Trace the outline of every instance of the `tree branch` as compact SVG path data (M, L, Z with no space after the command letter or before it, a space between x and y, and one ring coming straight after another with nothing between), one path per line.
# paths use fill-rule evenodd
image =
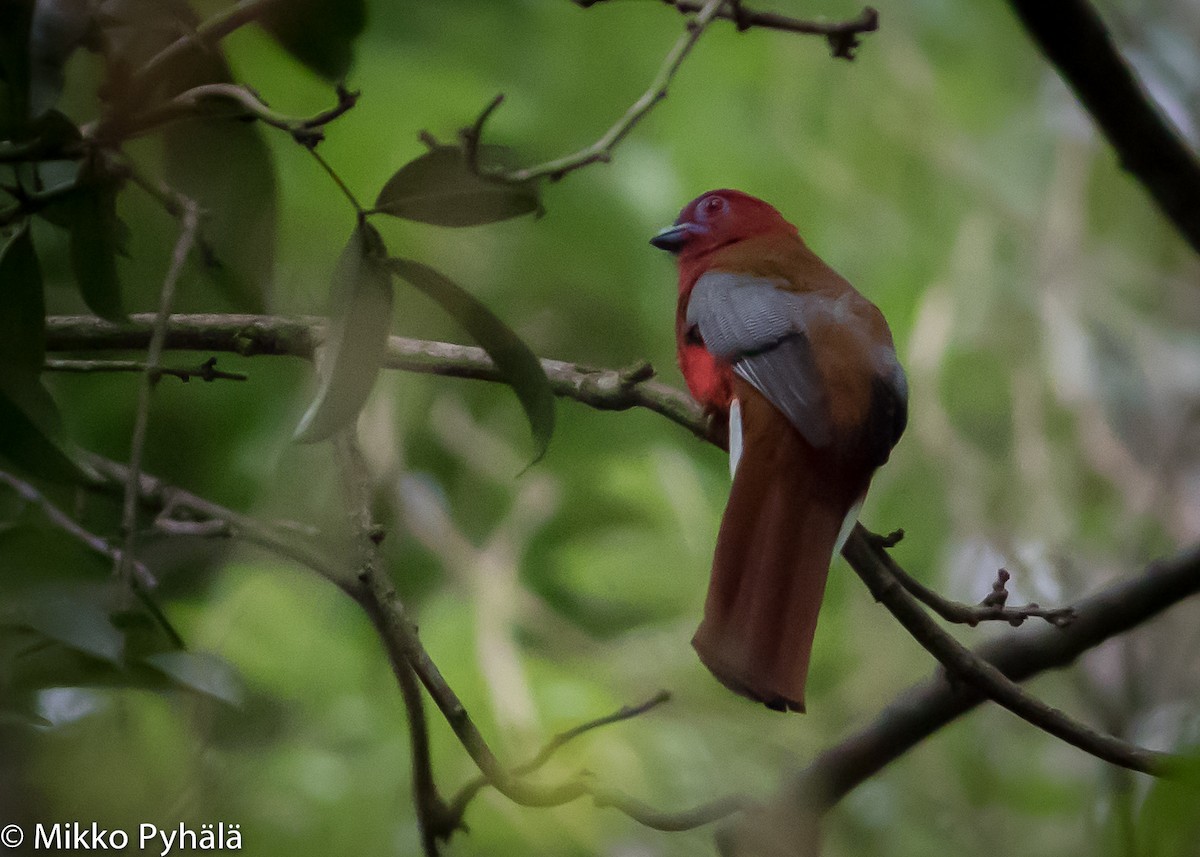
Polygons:
M1005 569L999 569L992 591L977 605L970 605L948 599L923 584L894 562L890 569L893 575L907 591L947 622L974 627L985 621L1004 621L1016 628L1030 618L1040 618L1057 627L1065 627L1075 620L1076 614L1073 607L1055 608L1043 608L1035 603L1013 607L1005 606L1009 595L1006 586L1011 574ZM890 536L882 540L877 539L875 543L883 547L891 547L886 543Z
M897 618L963 681L953 685L941 676L899 699L880 718L888 740L842 745L814 762L830 779L817 790L829 806L867 775L856 772L880 768L944 724L992 694L998 701L1056 735L1115 764L1162 773L1169 758L1092 731L1023 693L1013 683L1043 670L1068 663L1082 651L1128 629L1200 589L1200 548L1164 564L1165 574L1148 574L1146 580L1114 587L1077 605L1078 618L1068 627L1005 636L1003 649L989 643L975 656L942 631L903 588L892 571L898 567L867 532L858 526L843 551L848 560ZM741 797L726 798L685 813L656 814L630 798L575 781L546 786L529 785L503 769L417 639L388 580L376 574L362 581L358 595L380 630L391 657L409 660L445 717L491 783L519 804L546 806L589 794L599 803L615 806L638 820L663 829L715 820L747 805ZM557 393L599 408L647 407L667 416L699 436L716 443L710 423L690 399L678 391L646 380L644 366L622 372L592 369L558 361L543 361ZM167 338L172 347L310 356L321 334L317 319L283 319L261 316L180 316L173 319ZM387 365L408 370L496 381L495 368L478 348L391 338ZM120 328L90 317L50 317L47 330L50 350L132 348L148 334L145 317ZM1021 652L1024 660L1012 661L1012 652Z
M681 811L661 811L620 791L580 777L549 784L528 783L517 771L507 770L498 760L459 699L421 643L388 576L373 563L364 563L355 576L312 544L144 473L137 475L141 504L158 513L162 531L171 533L173 522L185 523L185 534L241 539L298 563L332 582L362 606L375 626L405 694L403 673L408 669L416 674L463 745L491 785L515 803L526 806L556 806L587 796L598 806L614 808L642 824L660 830L685 830L707 824L736 812L748 803L742 796L730 795ZM87 487L110 494L122 491L130 476L129 467L89 452L80 456L97 479ZM443 838L453 832L460 818L434 811L428 817L430 831L440 831ZM425 753L419 742L427 739L410 733L416 753ZM184 522L172 516L183 513L195 519ZM370 539L382 536L370 526ZM423 776L421 770L414 770L414 779Z
M128 480L126 485L121 522L123 545L120 555L114 560L114 573L121 581L127 581L130 575L136 534L136 510L138 499L138 484L148 427L151 394L157 379L156 372L163 348L176 286L187 258L195 242L199 223L199 211L195 201L187 200L183 203L180 231L160 293L158 311L152 323L147 350L146 366L140 388L131 439Z
M1163 774L1171 757L1166 754L1149 751L1096 731L1026 693L1000 670L972 653L938 625L900 583L896 571L899 567L883 549L875 537L858 524L843 549L843 555L877 600L884 605L910 634L945 667L952 679L961 679L1016 715L1060 739L1115 765L1157 775Z
M151 367L148 363L137 361L115 360L89 360L49 359L45 361L43 368L47 371L82 374L99 373L149 373L154 381L164 376L176 377L185 383L194 378L207 382L219 380L247 381L249 376L243 373L227 372L216 369L216 358L212 357L195 367Z
M625 706L613 713L587 722L560 733L551 738L533 758L511 770L514 776L527 776L537 771L561 748L575 739L595 729L639 716L670 700L669 692L661 691L653 697L639 705ZM450 802L450 815L455 827L462 827L461 821L470 803L478 793L489 785L488 779L481 775L463 786Z
M859 36L865 33L877 31L879 24L879 13L872 7L866 6L857 18L839 22L822 22L794 18L773 12L751 11L743 2L731 3L732 9L722 8L716 16L734 22L740 32L755 27L809 35L819 35L825 37L835 58L854 59L854 52L860 43ZM662 0L667 4L686 14L696 12L701 6L696 0Z
M55 526L93 551L116 563L122 562L121 549L102 537L91 532L79 524L69 515L60 509L32 485L5 471L0 471L0 482L8 485L27 503L38 507L44 516ZM139 584L148 590L157 587L157 581L145 564L134 558L130 558L129 565Z
M694 18L689 19L686 28L666 57L658 73L646 91L607 132L591 145L570 155L527 168L490 174L497 178L515 182L523 182L544 176L557 180L569 173L593 163L610 161L612 151L655 106L666 97L668 88L675 74L704 31L721 9L725 0L706 0Z
M752 819L743 820L723 831L723 838L739 853L753 853L765 857L796 855L797 830L785 820L802 818L812 822L858 786L937 731L989 698L973 685L946 682L944 674L938 674L898 695L871 723L819 754L808 767L794 775L762 810L774 821L783 821L772 831L779 834L763 841L768 826L754 825ZM1009 632L976 648L972 654L1014 682L1023 682L1046 671L1066 667L1087 651L1150 620L1168 608L1200 593L1200 544L1149 565L1141 575L1118 582L1076 603L1078 618L1068 629L1046 628Z
M290 134L297 143L311 149L324 139L323 127L355 107L360 93L350 91L341 86L336 87L337 105L311 117L292 117L272 109L255 93L245 86L232 83L210 83L194 87L181 93L128 121L124 130L127 138L135 137L177 119L198 114L204 102L224 101L233 103L241 108L239 116L252 117Z
M1163 213L1196 252L1200 251L1200 161L1148 94L1118 50L1098 13L1086 0L1008 0L1012 8L1049 62L1053 64L1092 116L1117 153L1123 166L1143 185Z
M603 369L570 362L545 359L541 361L556 395L571 398L600 410L624 410L639 407L657 412L701 438L722 446L720 435L690 396L652 379L653 369L643 362L626 370ZM170 349L236 353L245 356L269 355L311 358L323 335L324 318L291 318L257 315L178 315L171 316L164 346ZM389 368L421 373L499 382L503 380L485 351L476 347L391 336L384 363ZM51 316L47 318L47 348L50 352L143 350L148 345L152 315L132 315L128 325L115 325L92 316Z

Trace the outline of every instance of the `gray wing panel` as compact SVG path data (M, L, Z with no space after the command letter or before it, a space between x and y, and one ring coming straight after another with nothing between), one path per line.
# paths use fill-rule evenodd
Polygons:
M689 300L686 320L697 327L708 351L718 358L731 363L735 372L765 396L813 446L824 447L832 441L832 429L826 398L805 332L805 318L811 298L781 289L771 280L724 272L709 272L698 280Z
M827 446L832 442L833 434L827 399L811 353L810 342L801 334L795 333L780 341L772 348L743 358L733 364L734 372L753 386L787 417L789 421L811 445L818 448Z
M708 350L718 358L731 362L743 356L768 348L802 327L799 296L779 289L773 280L718 271L708 273L699 278L690 296L687 312L687 323L697 326Z

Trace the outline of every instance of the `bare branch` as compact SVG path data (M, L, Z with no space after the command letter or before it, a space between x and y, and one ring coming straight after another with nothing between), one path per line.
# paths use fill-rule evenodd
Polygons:
M1008 0L1034 41L1082 102L1117 153L1122 165L1144 186L1162 212L1196 252L1200 251L1200 160L1150 96L1118 50L1097 11L1085 0L1059 0L1050 4L1040 0Z
M795 33L825 36L834 57L852 60L860 42L859 35L879 30L879 13L870 6L865 7L857 18L839 22L824 22L799 19L772 12L751 11L741 0L731 4L732 10L722 8L718 13L717 17L733 21L740 32L755 27ZM684 13L693 13L701 7L697 0L662 0L667 4Z
M945 621L974 627L985 621L1004 621L1016 628L1030 618L1040 618L1057 627L1066 627L1077 617L1074 607L1054 608L1043 608L1034 602L1023 606L1005 606L1009 595L1006 585L1011 576L1005 568L999 570L991 592L977 605L970 605L948 599L923 584L898 565L894 564L893 575L913 596L930 608Z
M8 485L26 502L39 508L44 516L55 526L93 551L117 563L122 562L122 550L107 540L89 531L76 522L73 518L54 504L32 485L7 472L0 471L0 481ZM140 585L151 590L157 586L157 581L145 564L134 558L129 558L130 567Z
M155 376L164 345L176 285L195 241L199 222L199 209L192 200L184 202L180 232L160 293L159 309L154 320L148 346L147 363L139 395L132 434L128 479L126 485L121 523L124 547L114 563L114 574L121 580L129 580L136 533L136 517L139 489L139 477L148 427L150 399L156 380Z
M246 381L249 376L243 373L229 372L215 369L217 358L211 357L198 366L189 368L154 367L147 363L138 361L49 359L44 362L44 370L69 373L123 373L127 372L148 373L155 382L163 376L175 377L186 383L193 378L208 382L219 380Z
M412 664L408 660L391 659L391 664L401 690L406 710L413 762L413 796L425 857L438 857L438 839L447 839L457 826L457 822L448 821L448 808L437 787L433 772L427 725L421 692ZM358 577L362 579L383 576L380 546L385 535L374 519L371 507L372 486L369 471L360 449L349 430L335 438L335 450L349 519L358 551Z
M901 693L871 723L819 754L808 767L793 776L764 809L773 818L819 817L848 793L939 730L989 698L973 685L947 682L941 673ZM976 648L972 653L1012 681L1023 682L1046 671L1066 667L1085 652L1152 619L1171 606L1200 593L1200 545L1149 565L1140 576L1120 581L1076 604L1079 617L1068 629L1044 627L1034 631L1009 632ZM796 855L795 842L780 839L759 847L757 854ZM723 832L727 838L743 841L750 836L762 836L766 828L747 829L752 820Z
M242 109L236 115L252 117L290 134L297 143L311 149L324 139L323 127L343 115L355 106L360 94L338 86L336 92L338 101L334 107L308 118L288 116L272 109L255 93L247 87L231 83L208 83L189 89L127 122L124 136L132 137L145 133L173 120L197 114L206 102L223 101L232 102Z
M144 473L138 474L138 499L144 507L157 513L156 527L165 533L210 537L239 539L291 560L317 573L342 588L348 584L349 570L326 555L316 546L297 536L293 530L282 531ZM92 453L81 454L83 464L97 476L97 481L85 487L99 492L123 494L132 472L128 466Z
M259 19L268 12L270 8L284 0L243 0L225 10L212 16L197 26L193 32L184 35L160 51L136 72L131 83L136 93L143 93L156 82L155 77L163 68L192 48L212 46L242 27Z
M637 717L668 701L670 697L669 691L661 691L653 697L639 705L625 706L613 713L584 723L556 735L530 760L513 768L510 772L516 776L526 776L537 771L563 746L584 734L601 727ZM450 802L451 816L459 827L469 804L480 791L489 785L488 778L481 776L463 786Z
M856 525L843 550L843 555L877 600L883 604L912 636L943 665L954 679L961 679L1013 713L1054 736L1112 764L1151 774L1162 775L1172 757L1166 754L1147 750L1098 732L1028 694L998 669L970 652L937 624L899 582L896 571L899 567L861 525Z
M649 409L684 427L705 440L721 445L722 439L696 403L684 393L652 379L652 368L643 362L626 370L605 369L545 358L541 362L556 395L574 399L599 410ZM244 356L277 355L311 358L323 335L324 318L291 318L257 315L180 315L171 316L165 347L172 349L238 353ZM476 347L391 336L384 364L391 369L498 382L503 380L485 351ZM151 328L149 315L132 315L128 325L115 325L92 316L51 316L47 318L47 348L51 351L131 350L147 347Z
M689 19L685 30L666 57L659 71L648 89L604 135L591 145L572 154L531 167L511 171L491 173L494 177L516 182L522 182L545 176L557 181L570 172L594 163L610 161L613 150L658 103L665 98L672 79L706 28L719 12L725 0L706 0L694 18Z

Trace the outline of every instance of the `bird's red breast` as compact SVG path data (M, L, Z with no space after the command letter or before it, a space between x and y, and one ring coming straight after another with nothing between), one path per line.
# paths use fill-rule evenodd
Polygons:
M741 192L722 190L702 195L684 208L674 226L660 232L651 243L678 255L680 276L676 323L677 354L689 391L718 420L730 419L730 447L735 466L734 484L719 533L704 620L693 642L702 660L726 686L775 708L803 710L805 681L818 610L831 557L857 513L874 469L884 462L905 425L907 390L887 325L880 311L809 249L792 226L772 206Z

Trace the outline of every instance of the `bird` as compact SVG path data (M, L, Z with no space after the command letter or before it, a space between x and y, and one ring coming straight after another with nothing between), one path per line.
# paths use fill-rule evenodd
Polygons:
M908 387L889 326L880 310L812 251L789 222L769 203L740 191L724 189L703 193L684 207L674 224L658 232L649 243L676 256L680 281L675 325L677 360L689 390L717 426L727 425L732 486L719 528L703 616L691 643L703 664L726 688L777 711L805 712L805 688L817 620L831 562L853 528L875 470L887 461L907 422Z

